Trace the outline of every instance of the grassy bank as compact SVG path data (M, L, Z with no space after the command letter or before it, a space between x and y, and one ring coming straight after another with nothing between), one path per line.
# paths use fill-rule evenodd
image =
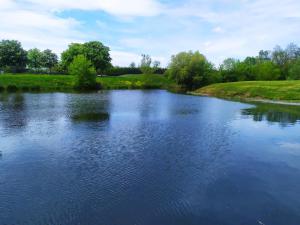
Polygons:
M25 74L20 74L16 75L10 74L0 75L0 91L12 91L10 92L19 91L73 91L74 77L70 75L47 75ZM97 82L101 84L102 89L167 89L174 84L167 79L167 78L161 75L124 75L126 76L114 77L97 77Z
M223 98L248 99L262 99L280 101L291 101L300 102L300 81L250 81L248 82L243 82L225 83L215 84L204 87L192 92L192 94L201 95L206 95L218 97Z

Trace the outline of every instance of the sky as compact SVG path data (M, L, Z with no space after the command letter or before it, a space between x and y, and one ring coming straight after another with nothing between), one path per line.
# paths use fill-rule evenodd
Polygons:
M171 56L181 51L198 50L207 57L209 61L219 65L225 58L232 57L242 59L248 56L256 56L261 49L270 50L276 45L286 46L290 42L300 45L300 0L286 0L282 1L274 0L50 0L0 0L0 39L12 39L21 41L25 49L35 48L44 49L48 48L59 54L67 48L68 44L76 42L80 43L97 40L110 47L113 65L127 66L132 62L139 63L142 54L150 54L154 60L159 60L165 66L169 63Z

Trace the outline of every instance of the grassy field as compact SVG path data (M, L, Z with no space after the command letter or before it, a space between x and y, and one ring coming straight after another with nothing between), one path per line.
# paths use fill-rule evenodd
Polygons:
M103 89L168 89L169 87L173 85L174 84L165 77L166 76L158 75L122 75L124 76L112 77L99 77L97 78L97 82L101 83Z
M47 75L25 74L20 74L16 75L10 74L0 75L0 91L12 91L10 92L19 91L73 91L74 77L69 75ZM97 82L101 84L102 89L166 89L173 85L167 78L161 75L125 75L118 77L97 77Z
M300 102L300 81L250 81L248 82L243 82L225 83L215 84L204 87L192 92L192 94L201 95L206 95L224 98L247 99L262 99L280 101L291 101Z

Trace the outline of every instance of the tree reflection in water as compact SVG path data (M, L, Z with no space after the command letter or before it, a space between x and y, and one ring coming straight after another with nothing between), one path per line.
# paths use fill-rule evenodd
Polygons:
M300 106L281 105L279 104L272 104L258 103L260 104L256 104L256 107L245 109L242 110L242 115L248 116L252 117L254 121L267 121L273 123L278 123L282 126L286 126L295 124L299 122L300 120Z

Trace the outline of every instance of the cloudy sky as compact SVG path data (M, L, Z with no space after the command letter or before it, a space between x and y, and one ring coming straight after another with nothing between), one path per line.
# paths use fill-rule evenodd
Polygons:
M300 45L300 0L286 0L282 1L274 0L50 0L0 0L0 39L16 39L22 42L23 46L27 49L35 47L42 49L49 48L59 53L66 49L68 44L72 42L82 42L94 40L99 40L110 47L114 65L127 66L133 61L138 62L142 53L146 53L166 65L170 59L170 55L187 50L197 50L206 55L209 60L217 64L227 57L243 58L248 55L256 55L260 49L271 49L277 44L286 46L290 41Z

